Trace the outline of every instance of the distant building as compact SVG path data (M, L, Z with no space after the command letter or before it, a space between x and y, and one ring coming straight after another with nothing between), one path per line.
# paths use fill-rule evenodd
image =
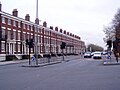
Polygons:
M39 56L41 54L53 53L54 54L61 54L60 44L61 46L62 42L65 42L66 44L66 48L64 49L64 53L67 54L78 54L83 51L85 50L85 44L81 39L80 37L71 33L61 29L59 30L56 26L54 30L52 26L48 27L46 22L43 22L43 25L39 25L39 20L37 19L36 18L35 23L30 21L30 17L29 14L26 14L25 19L18 17L18 13L17 9L14 9L12 13L12 15L5 12L1 10L2 6L2 4L0 4L0 57L4 59L5 59L6 55L13 55L17 56L28 55L29 51L29 49L30 48L26 47L26 39L34 39L35 43L37 43L38 51ZM31 54L34 54L35 52L35 48L32 48L31 50Z

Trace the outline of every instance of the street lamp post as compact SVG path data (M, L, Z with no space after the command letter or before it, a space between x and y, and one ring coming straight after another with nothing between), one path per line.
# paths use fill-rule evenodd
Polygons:
M35 51L36 61L36 65L38 65L38 43L37 45L38 41L38 27L39 23L38 14L38 0L36 0L36 18L35 22L36 26L35 28L37 32L37 36L36 37L34 32L35 44Z

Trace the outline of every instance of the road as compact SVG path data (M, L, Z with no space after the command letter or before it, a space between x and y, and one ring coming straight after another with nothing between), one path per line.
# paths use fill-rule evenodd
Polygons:
M80 60L82 59L78 59L76 60L72 60L68 62L59 63L59 64L50 65L42 67L21 67L23 63L10 65L0 66L0 90L120 90L120 65L109 65L107 66L103 65L103 60L96 60L88 59Z

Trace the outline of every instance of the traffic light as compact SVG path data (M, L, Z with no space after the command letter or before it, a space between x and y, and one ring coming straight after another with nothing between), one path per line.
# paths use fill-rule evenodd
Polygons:
M113 40L113 49L116 49L118 47L118 43L116 39L114 42Z
M32 48L34 47L34 40L32 39L30 39L30 43L29 47Z
M27 38L26 41L26 45L29 45L29 42Z
M107 42L108 47L111 48L112 46L112 42L113 41L109 40Z
M7 35L5 35L5 40L7 40Z
M60 44L61 49L65 49L66 45L65 41L64 43L63 41L61 45Z

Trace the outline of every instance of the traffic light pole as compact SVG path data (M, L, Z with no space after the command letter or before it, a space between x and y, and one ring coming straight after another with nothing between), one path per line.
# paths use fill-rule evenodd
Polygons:
M31 49L29 44L29 66L31 64L30 61L30 55Z
M38 51L37 42L35 42L35 51L36 61L36 65L38 65Z
M36 23L36 29L37 29L37 37L38 37L38 25L39 25L39 19L38 19L38 0L36 0L36 22L35 23ZM38 38L35 39L35 56L36 56L36 65L38 65L38 44L37 43L38 43L38 40L37 40ZM34 36L34 37L36 37ZM35 35L35 34L34 35Z
M64 55L63 50L62 48L63 60L64 62Z

